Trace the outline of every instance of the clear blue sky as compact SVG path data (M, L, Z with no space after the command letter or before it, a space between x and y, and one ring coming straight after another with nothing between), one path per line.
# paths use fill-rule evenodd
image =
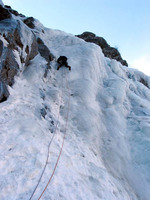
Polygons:
M3 3L9 5L14 9L23 14L27 16L32 16L40 21L44 26L55 29L59 29L69 33L76 34L80 34L85 31L90 31L95 33L96 35L104 37L111 46L118 47L123 59L126 59L130 67L134 67L144 71L145 73L150 75L150 0L14 0L3 0Z

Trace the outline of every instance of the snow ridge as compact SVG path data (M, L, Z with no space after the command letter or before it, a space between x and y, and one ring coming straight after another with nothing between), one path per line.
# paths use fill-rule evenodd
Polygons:
M57 58L61 55L67 56L69 65L73 68L70 73L65 67L57 71L57 64L54 59L50 64L51 68L48 70L47 77L44 78L45 70L47 70L47 61L39 54L34 58L24 70L15 77L15 84L9 88L10 95L7 101L0 104L0 139L1 143L0 150L0 199L7 200L25 200L30 198L33 191L38 182L45 164L48 154L49 158L44 173L38 186L32 198L33 200L39 198L51 175L59 154L63 140L65 129L66 115L68 111L68 98L70 98L70 109L64 146L58 165L53 178L42 197L42 199L61 200L94 200L149 200L150 192L150 159L149 155L150 151L150 137L149 133L150 127L150 78L141 72L123 66L117 61L104 57L101 48L94 44L88 43L72 35L58 30L54 30L43 27L37 19L33 31L36 36L42 39L52 54ZM57 124L57 131L49 150L47 149L55 131ZM26 34L22 34L22 41L28 41ZM60 114L58 126L58 113Z

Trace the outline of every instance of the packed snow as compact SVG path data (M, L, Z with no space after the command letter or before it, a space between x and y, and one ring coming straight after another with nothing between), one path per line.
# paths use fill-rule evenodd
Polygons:
M60 55L64 55L68 57L68 62L72 69L70 72L67 68L61 68L58 72L56 60L51 62L51 66L46 77L44 75L47 65L46 60L38 54L32 61L28 67L15 78L15 84L9 88L10 96L8 100L0 104L0 139L1 143L0 148L0 200L38 200L51 176L61 148L65 132L66 132L63 149L54 175L46 190L40 199L45 200L144 200L149 200L150 194L150 100L150 78L138 71L123 66L118 62L105 57L98 46L84 41L71 35L58 30L54 30L45 28L36 20L35 34L42 39L57 59ZM139 80L144 79L148 83L148 88ZM13 52L16 56L16 60L19 60L17 52ZM69 113L68 123L67 121L67 113ZM22 39L26 41L27 37ZM45 165L48 157L46 168Z

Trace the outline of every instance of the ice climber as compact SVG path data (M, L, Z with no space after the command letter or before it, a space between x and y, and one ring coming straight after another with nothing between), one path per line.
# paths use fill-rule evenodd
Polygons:
M68 66L67 57L65 56L61 56L57 59L57 63L60 65L58 65L57 70L61 69L59 68L63 66L64 66L70 69L68 70L71 70L71 68L72 67Z

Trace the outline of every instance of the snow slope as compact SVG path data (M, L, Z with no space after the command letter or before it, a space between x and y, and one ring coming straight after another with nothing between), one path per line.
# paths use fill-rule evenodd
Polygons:
M61 55L67 56L69 65L73 68L70 72L65 68L61 68L58 72L56 61L51 61L51 67L45 79L43 76L46 69L46 61L38 54L26 69L16 79L13 87L9 88L10 94L9 100L0 104L0 192L0 199L5 200L27 200L31 199L35 200L39 198L51 175L62 145L64 135L66 132L62 153L53 177L41 199L46 200L145 200L149 200L150 194L150 124L150 90L140 82L141 77L146 81L150 88L150 78L140 72L123 66L115 60L111 60L105 57L100 49L97 45L88 43L71 35L58 30L53 30L45 28L36 20L36 29L33 31L43 40L50 50L57 58ZM46 168L44 168L47 159L47 155L49 155ZM67 116L69 114L68 123Z

